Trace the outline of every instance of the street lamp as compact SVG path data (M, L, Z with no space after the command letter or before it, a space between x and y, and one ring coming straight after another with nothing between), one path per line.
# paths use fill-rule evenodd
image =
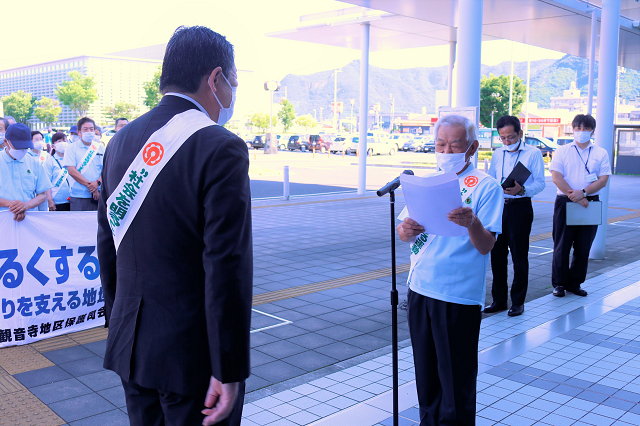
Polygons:
M334 81L334 93L333 114L333 126L335 131L338 132L337 123L338 104L337 103L337 76L338 72L342 72L342 70L340 69L336 69L334 73L335 78Z
M494 126L494 113L498 111L492 109L491 114L491 148L492 150L494 146L493 142L494 138L493 130Z
M273 92L280 90L280 82L276 81L265 81L264 85L264 89L270 93L270 100L269 133L269 137L264 146L263 150L265 154L277 154L278 146L277 141L274 142L273 127Z
M353 132L354 123L353 112L353 108L355 101L355 99L351 99L350 101L351 105L350 122L351 120L351 132Z

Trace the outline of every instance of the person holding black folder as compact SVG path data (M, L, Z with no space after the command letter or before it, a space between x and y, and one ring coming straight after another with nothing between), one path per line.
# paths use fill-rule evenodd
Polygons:
M590 115L577 114L572 123L575 141L558 148L554 154L550 169L554 183L558 189L554 207L553 228L554 249L552 267L553 296L564 297L566 290L580 296L586 296L587 292L581 288L581 284L586 280L589 253L597 231L597 224L575 226L567 225L567 203L579 203L587 209L591 201L599 201L600 190L606 186L611 170L609 157L606 150L590 143L596 127L596 120ZM572 246L574 251L571 263L568 262Z
M514 276L511 288L511 297L512 305L508 312L508 316L518 316L524 312L524 305L528 284L528 276L529 264L528 260L529 240L533 218L531 199L545 188L544 163L540 149L525 144L519 119L514 116L505 115L499 119L496 125L503 146L493 153L489 174L502 184L504 195L504 205L502 221L502 233L498 237L495 245L491 252L491 263L493 276L492 293L493 302L483 310L486 314L507 310L508 292L508 255L510 250L514 269Z

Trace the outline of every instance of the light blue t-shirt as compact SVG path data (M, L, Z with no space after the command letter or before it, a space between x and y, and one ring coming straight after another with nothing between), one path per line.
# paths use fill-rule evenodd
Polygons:
M44 167L47 161L48 160L49 160L51 156L45 151L41 151L40 154L36 153L36 152L30 149L27 151L27 155L29 155L36 159L41 166L42 167ZM48 201L45 199L37 208L38 211L48 211ZM40 155L44 155L45 161L43 162L39 162L39 157ZM47 176L51 182L51 176L46 175Z
M82 141L77 141L68 145L65 153L63 166L70 166L78 168L89 150L89 146L85 145ZM86 180L90 182L96 181L101 175L103 165L104 149L104 145L98 143L98 150L93 160L83 169L81 173ZM87 187L75 181L70 189L70 196L77 198L91 198L92 194Z
M48 177L53 185L62 172L64 159L56 153L52 156L49 156L45 162L44 167ZM62 204L69 203L70 191L70 183L76 182L69 175L66 180L62 184L53 199L55 204Z
M16 160L10 157L6 151L0 152L0 198L11 200L19 200L25 202L31 200L37 195L51 188L51 183L46 175L45 171L36 158L28 154L24 156L21 160ZM9 209L6 207L0 207L0 211ZM37 211L37 207L30 210Z
M447 302L465 305L479 305L484 308L485 296L486 274L489 258L489 254L483 255L478 252L468 236L448 237L436 236L432 242L418 260L408 279L408 284L412 291L431 298ZM503 191L500 185L491 176L487 176L478 185L471 195L471 205L464 205L471 208L480 220L484 228L497 235L501 233L502 227L502 214L504 202ZM460 183L475 169L471 163L466 170L458 176ZM409 216L405 208L398 218L402 219Z

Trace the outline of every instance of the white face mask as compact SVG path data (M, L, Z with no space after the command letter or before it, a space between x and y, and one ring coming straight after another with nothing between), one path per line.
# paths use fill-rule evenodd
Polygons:
M470 145L464 153L448 153L450 154L436 152L436 157L437 165L439 169L446 173L451 172L457 173L461 171L465 166L467 162L466 155L468 151L472 145Z
M71 143L74 143L79 141L79 136L75 135L71 135L70 137L71 141Z
M507 150L511 152L513 152L517 150L521 143L521 140L517 142L519 143L515 143L510 145L504 145Z
M58 142L54 145L56 152L64 153L68 144L67 142Z
M19 149L9 148L9 152L11 156L17 160L22 160L26 154L28 149Z
M95 136L96 136L94 132L82 132L82 139L85 143L89 143L93 142Z
M34 149L37 150L41 150L46 148L46 143L43 141L35 141L33 142L34 146Z
M232 92L232 97L230 105L228 108L223 106L220 101L213 89L211 88L212 92L218 103L220 107L219 117L216 123L222 126L228 122L232 118L233 114L236 95L236 91L237 87L232 87L223 73L222 76L230 87Z
M584 143L588 142L591 138L592 131L574 131L574 139L579 143Z

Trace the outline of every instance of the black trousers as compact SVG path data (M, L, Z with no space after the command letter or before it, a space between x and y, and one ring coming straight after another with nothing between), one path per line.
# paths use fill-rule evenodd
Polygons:
M524 305L528 284L529 261L528 263L529 239L534 215L530 198L521 198L514 202L507 202L504 206L502 222L502 233L498 235L495 245L491 252L491 264L493 276L492 297L494 302L502 304L507 302L508 296L508 255L510 250L513 264L514 276L511 288L511 297L512 305Z
M62 204L57 204L55 205L56 209L56 211L70 211L70 203L64 203Z
M410 290L408 294L408 305L407 314L413 351L420 416L420 426L452 425L461 426L475 425L476 407L476 384L478 368L478 345L481 317L481 308L477 305L463 305L445 302L420 295Z
M92 197L88 198L84 198L70 197L70 211L97 211L98 207L98 201L93 199Z
M566 196L557 196L554 207L553 230L554 251L552 265L552 281L553 287L562 286L570 291L577 290L586 278L590 250L597 231L597 225L579 226L566 226L566 204L571 201ZM599 201L599 195L586 197L590 201ZM574 251L570 264L569 261L570 253L572 246Z
M201 394L197 396L163 392L153 389L142 387L133 382L122 381L126 399L127 410L131 426L201 426L205 416L201 412L204 408L206 389ZM216 424L222 426L240 426L245 392L245 384L243 381L233 411L228 418Z

